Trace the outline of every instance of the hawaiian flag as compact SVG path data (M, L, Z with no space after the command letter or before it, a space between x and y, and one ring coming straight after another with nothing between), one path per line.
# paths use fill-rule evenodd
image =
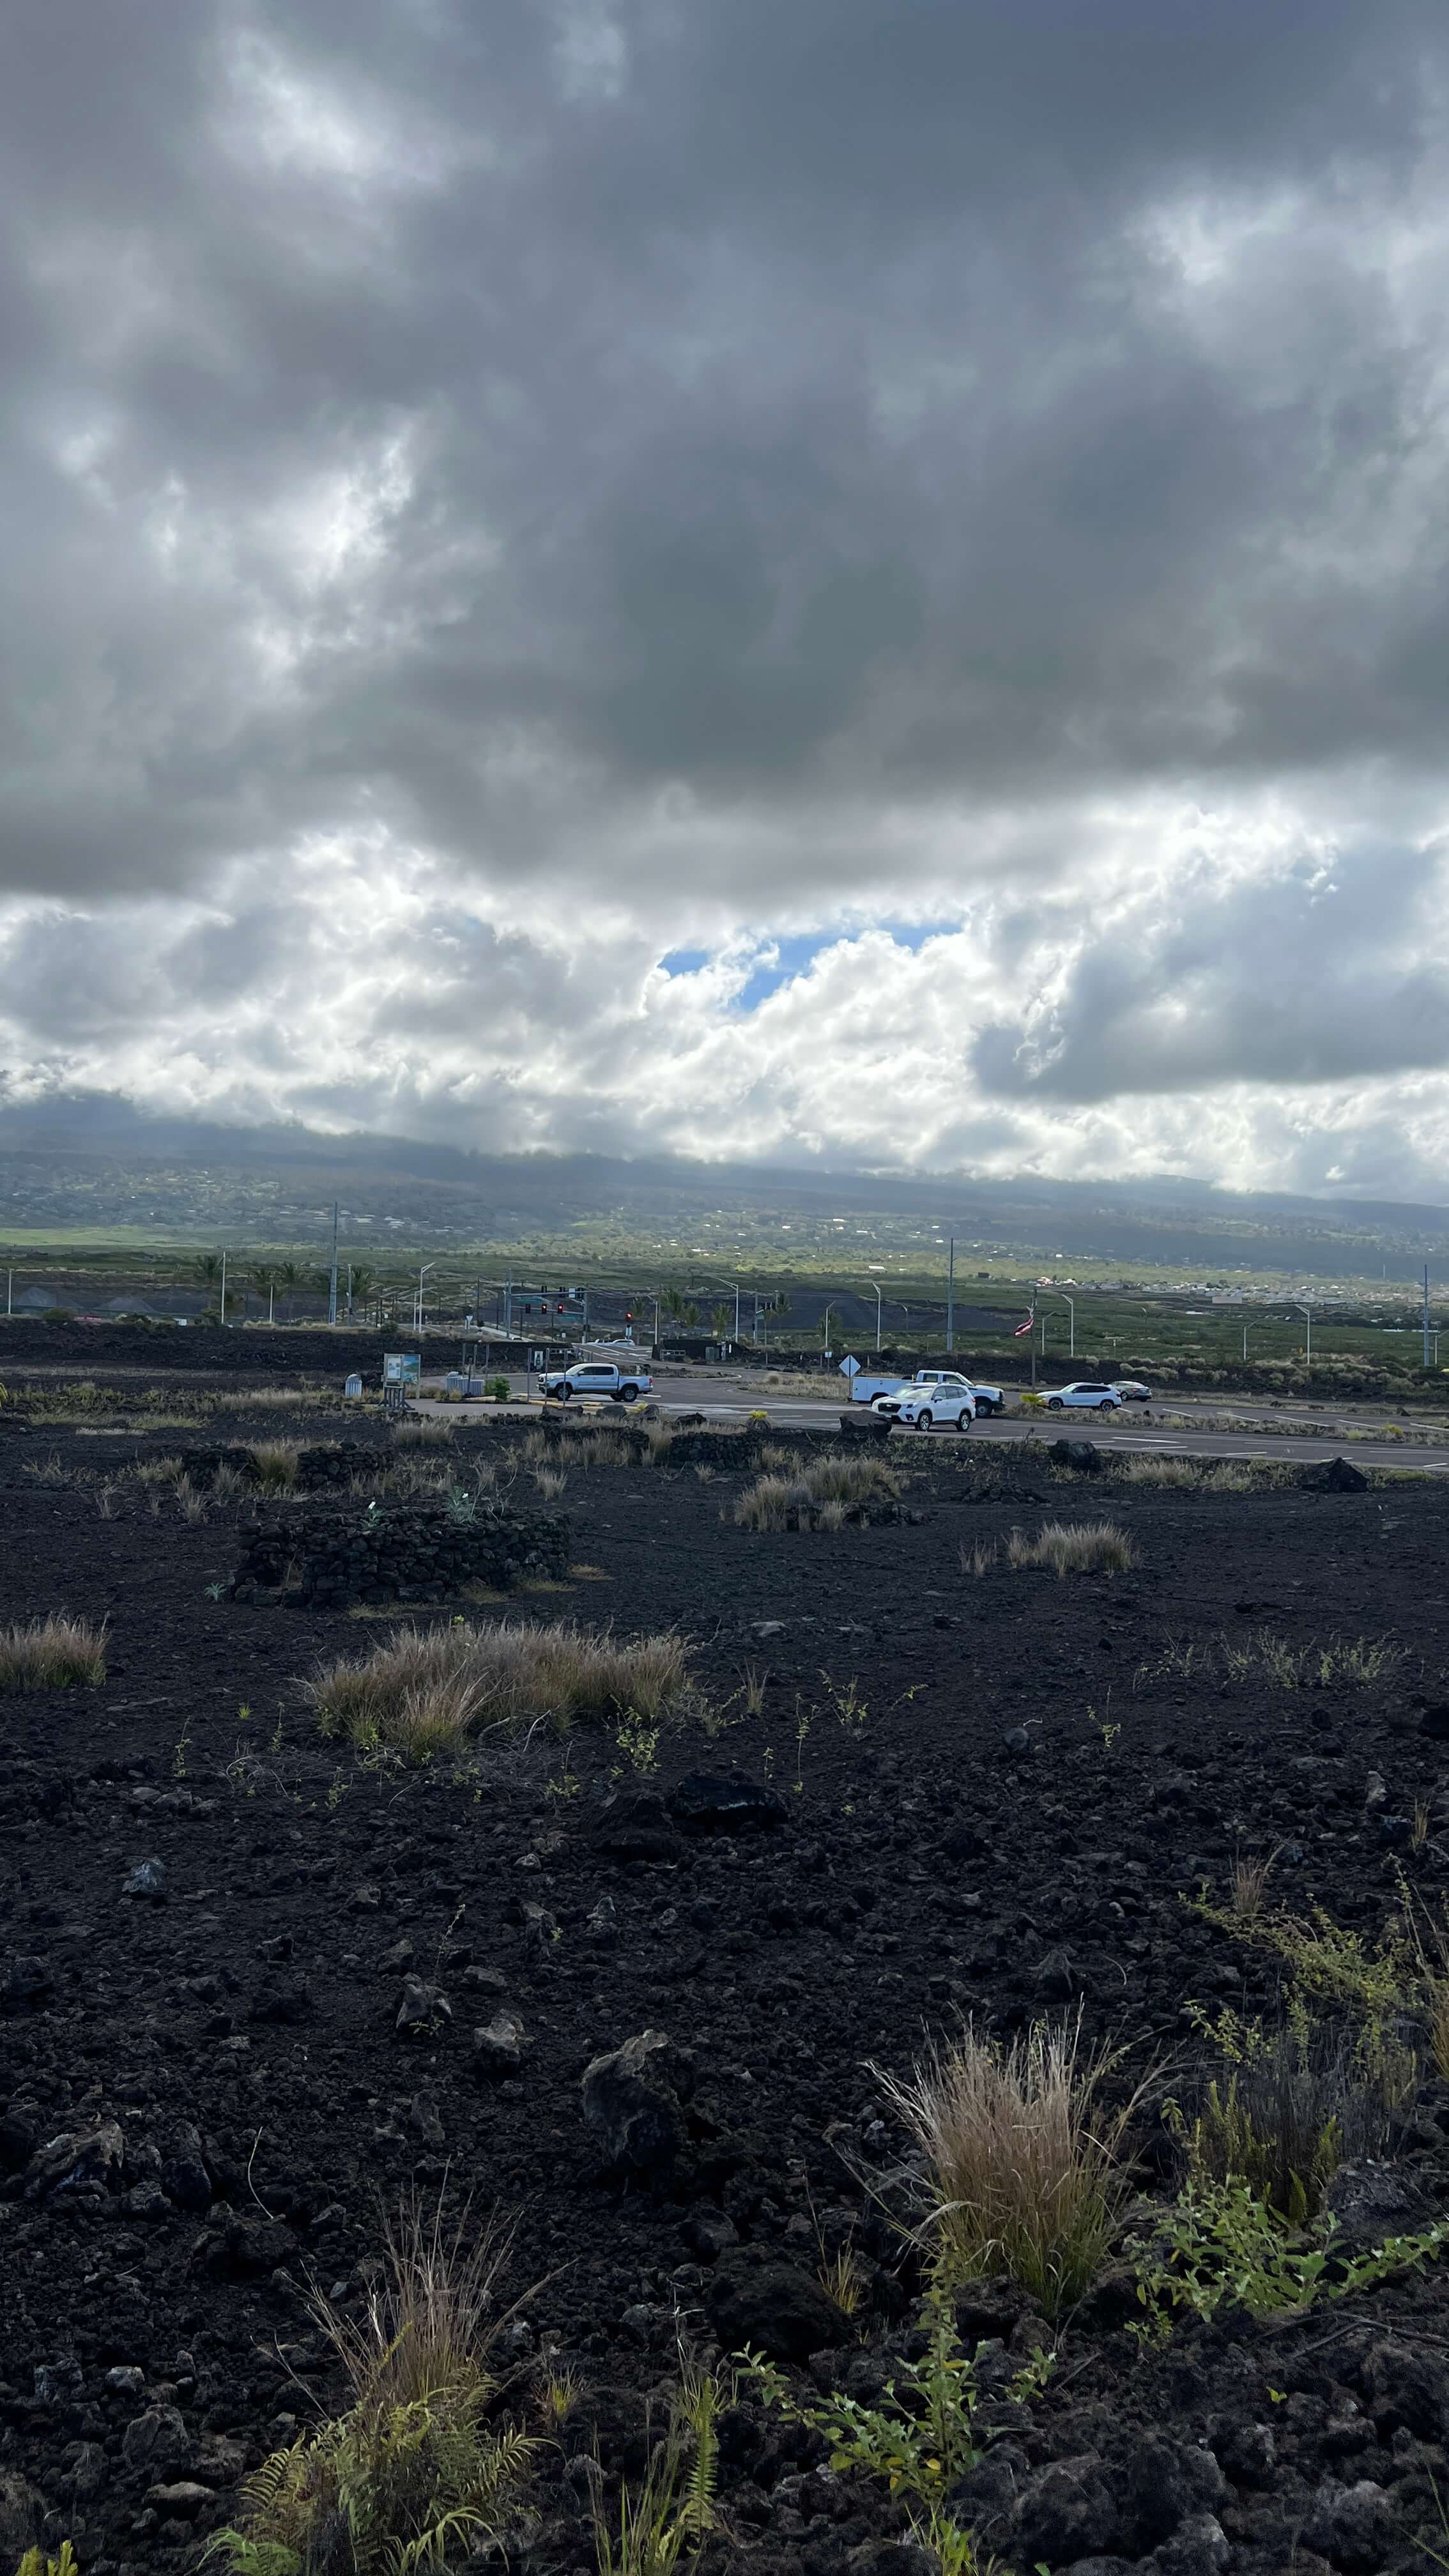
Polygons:
M1029 1310L1025 1319L1022 1324L1015 1328L1013 1338L1020 1338L1031 1333L1034 1325L1034 1307Z

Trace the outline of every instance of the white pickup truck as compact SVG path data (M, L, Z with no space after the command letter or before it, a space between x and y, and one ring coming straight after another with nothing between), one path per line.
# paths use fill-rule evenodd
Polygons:
M917 1400L926 1389L938 1385L943 1391L966 1392L972 1396L978 1418L1005 1413L1005 1395L1000 1387L974 1383L961 1372L924 1368L909 1380L894 1376L871 1376L862 1371L850 1381L850 1401L872 1405L879 1412L890 1413L908 1397Z
M546 1374L540 1382L544 1398L567 1401L576 1396L607 1397L626 1404L652 1392L652 1375L642 1366L621 1367L611 1363L577 1363L565 1371Z

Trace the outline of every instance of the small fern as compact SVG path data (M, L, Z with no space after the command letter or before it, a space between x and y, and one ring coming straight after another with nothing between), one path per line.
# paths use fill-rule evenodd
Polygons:
M80 2569L71 2542L68 2538L62 2542L59 2557L54 2560L38 2546L28 2549L20 2562L16 2576L80 2576ZM0 1388L0 1403L4 1402L4 1390Z
M223 2560L230 2576L421 2576L456 2563L498 2527L512 2491L527 2474L535 2445L517 2429L489 2421L501 2388L487 2361L498 2321L491 2308L494 2283L507 2249L488 2235L470 2256L462 2248L461 2229L447 2242L439 2214L427 2223L414 2203L388 2238L390 2280L372 2295L360 2322L318 2300L313 2310L348 2372L355 2400L344 2413L270 2456L242 2487L240 2525L214 2533L205 2553Z

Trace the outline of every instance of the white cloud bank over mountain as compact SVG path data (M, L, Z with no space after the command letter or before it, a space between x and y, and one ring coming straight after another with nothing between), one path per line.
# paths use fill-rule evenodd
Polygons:
M1227 0L1211 12L886 0L494 0L210 0L110 16L56 0L14 13L3 38L0 453L0 1098L108 1087L165 1110L375 1127L505 1146L541 1143L1061 1175L1179 1169L1237 1184L1442 1198L1449 1158L1448 438L1442 316L1449 277L1449 27L1433 7Z

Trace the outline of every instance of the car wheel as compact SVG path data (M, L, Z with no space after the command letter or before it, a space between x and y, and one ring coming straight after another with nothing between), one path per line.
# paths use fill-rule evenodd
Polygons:
M958 1415L956 1421L956 1429L958 1433L968 1433L972 1426L972 1417L963 1409Z
M1048 1400L1048 1409L1056 1411L1063 1409L1062 1399L1058 1398L1052 1398Z
M1101 1401L1096 1409L1103 1413L1109 1413L1117 1409L1114 1401L1109 1398Z
M558 1401L565 1402L571 1399L573 1391L569 1385L565 1384L557 1390Z
M930 1409L924 1409L916 1416L916 1427L923 1430L929 1430L932 1426L934 1417Z
M619 1391L619 1400L627 1404L636 1401L639 1390L633 1386L627 1386Z

